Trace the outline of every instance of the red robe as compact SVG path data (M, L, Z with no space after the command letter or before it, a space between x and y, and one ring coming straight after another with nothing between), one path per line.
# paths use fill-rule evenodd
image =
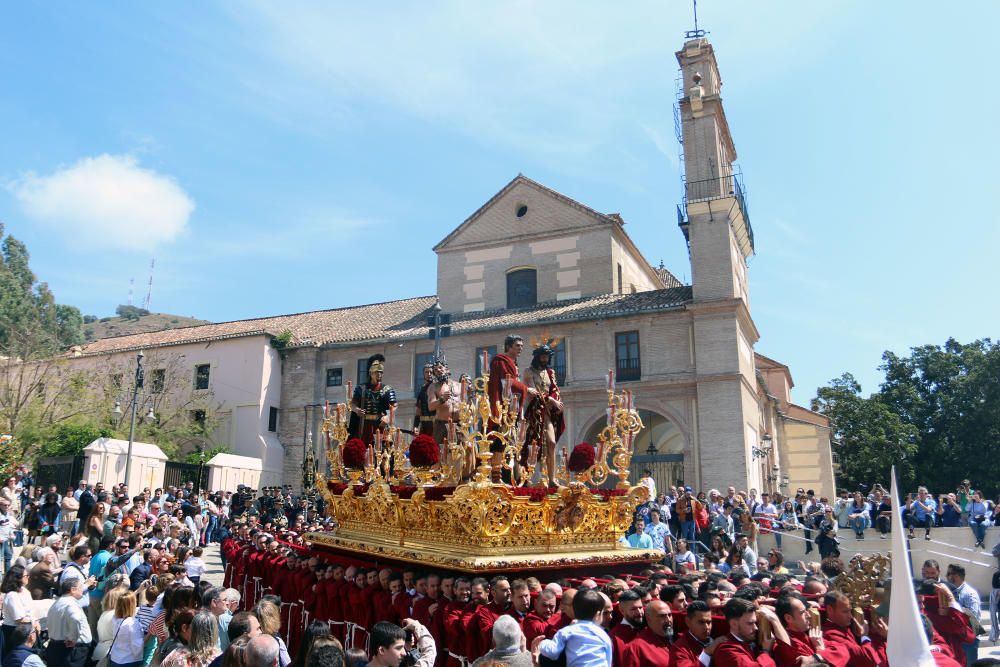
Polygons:
M655 634L647 627L637 634L633 640L626 645L621 655L619 663L622 667L672 667L670 644L666 638Z
M413 601L411 611L411 617L426 627L434 637L434 630L432 626L432 619L429 610L430 606L439 600L424 596L418 598ZM434 640L438 641L436 635Z
M402 625L403 619L412 618L412 614L411 607L414 601L406 591L394 595L391 599L391 605L393 612L393 624Z
M749 643L740 641L732 637L719 645L714 651L712 663L713 667L776 667L773 659L765 652L755 654L752 650Z
M497 618L505 614L514 615L513 609L510 605L505 608L494 602L481 606L476 611L471 622L466 643L467 650L466 657L472 661L484 655L492 649L492 628Z
M382 589L380 584L377 581L374 585L369 587L373 606L372 612L373 614L369 619L368 629L370 629L376 623L382 621L388 621L399 625L395 620L395 611L393 607L391 594L386 590Z
M465 604L454 600L448 607L444 621L446 640L446 647L449 652L456 655L467 657L466 639L469 634L469 627L478 607L471 603ZM447 663L451 667L457 667L460 663L454 658L449 655Z
M622 656L626 646L638 635L639 631L627 622L620 622L611 629L609 635L612 642L613 654L613 664L617 667L621 665Z
M551 617L548 619L543 619L533 610L527 614L522 624L522 628L526 641L526 645L530 648L535 637L546 635L547 630L551 627L550 621Z
M870 642L863 645L857 640L852 632L826 620L822 626L823 637L825 646L823 654L824 659L835 667L876 667L879 663L879 657L876 647Z
M811 657L816 653L806 633L799 632L788 629L787 631L791 642L790 646L776 639L773 650L773 657L778 667L798 667L798 657L803 656Z
M673 667L702 667L698 660L706 645L701 644L690 632L685 631L677 636L670 649L672 664Z
M972 643L976 637L967 616L962 612L953 608L949 608L946 614L939 614L937 597L924 597L925 614L929 619L933 628L941 637L941 641L936 640L932 643L948 649L949 657L964 665L966 661L963 645Z
M560 612L556 612L549 620L545 633L546 639L552 639L559 630L571 624L574 620L567 615L565 616Z
M520 381L517 364L514 358L504 353L498 353L490 360L489 379L487 389L491 410L494 416L498 416L496 409L497 401L502 405L503 397L503 387L502 380L507 378L513 395L517 395L521 406L526 406L528 387ZM496 423L491 420L489 428L495 429Z

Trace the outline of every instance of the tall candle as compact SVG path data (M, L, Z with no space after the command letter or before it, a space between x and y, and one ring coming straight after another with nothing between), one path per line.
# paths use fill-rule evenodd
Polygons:
M467 398L467 380L463 377L460 384L461 384L460 399L461 403L465 403Z
M349 379L346 384L346 403L350 404L352 397L352 383Z
M520 397L516 395L513 398L512 407L512 411L520 415Z
M615 390L615 386L614 371L613 369L609 369L608 374L608 378L607 389L612 392Z
M374 439L375 445L380 452L382 448L382 434L381 430L376 430Z
M325 401L324 405L323 414L324 418L328 418L329 416L329 401Z
M389 411L389 422L390 426L394 425L395 413L396 405L391 403Z
M489 363L489 355L488 350L483 349L483 357L482 370L483 374L488 373Z
M631 411L632 407L632 392L630 389L626 391L626 407L627 411Z
M455 424L450 418L447 423L447 428L448 438L449 442L455 442Z
M401 430L397 429L395 431L395 445L398 449L399 448L401 444L401 438L402 434Z

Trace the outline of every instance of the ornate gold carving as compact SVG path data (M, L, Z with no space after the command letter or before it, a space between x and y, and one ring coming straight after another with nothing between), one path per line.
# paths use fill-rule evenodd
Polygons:
M850 561L847 570L833 581L833 588L846 594L851 600L855 607L867 608L873 605L875 598L875 590L879 582L889 577L891 573L891 559L881 553L868 556L855 555Z

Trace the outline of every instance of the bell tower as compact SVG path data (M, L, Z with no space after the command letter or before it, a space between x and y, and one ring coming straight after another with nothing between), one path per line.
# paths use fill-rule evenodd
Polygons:
M676 56L680 66L680 87L678 105L681 138L684 149L684 200L679 210L679 223L687 241L690 253L694 299L701 301L741 298L749 308L746 261L754 251L753 235L749 220L741 172L735 167L736 153L721 98L721 78L712 45L702 36L687 41Z
M747 260L755 251L741 175L734 163L737 157L721 97L721 78L714 51L703 30L688 32L683 48L675 54L680 66L677 116L684 157L684 200L678 208L679 225L687 241L692 271L693 302L689 307L693 320L694 357L696 370L694 406L700 426L695 446L700 488L732 486L762 489L763 474L755 452L759 452L762 434L753 348L759 336L750 314Z

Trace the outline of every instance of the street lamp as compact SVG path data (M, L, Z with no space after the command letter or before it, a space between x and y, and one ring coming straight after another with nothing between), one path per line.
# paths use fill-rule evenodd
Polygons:
M125 465L125 474L124 483L126 487L129 487L130 475L130 468L134 438L134 432L136 421L136 416L139 393L143 386L144 380L144 370L143 365L144 353L140 350L137 356L137 362L135 378L135 383L133 389L132 405L130 426L127 453ZM115 404L116 415L121 415L121 407L119 402ZM151 406L147 418L154 419L155 417Z

